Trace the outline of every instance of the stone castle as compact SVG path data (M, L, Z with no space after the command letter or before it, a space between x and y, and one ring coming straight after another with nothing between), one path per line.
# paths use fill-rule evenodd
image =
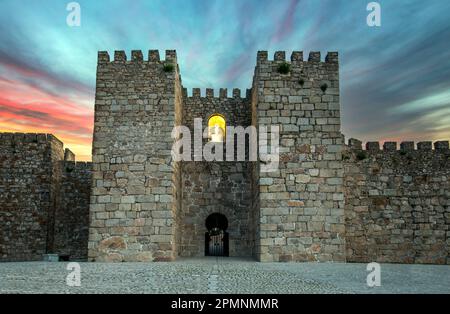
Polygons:
M123 51L116 51L112 60L107 52L99 52L98 57L92 163L75 162L75 156L52 134L0 133L0 261L40 260L45 253L59 254L61 260L86 260L102 262L153 261L171 261L179 257L214 255L251 257L264 262L317 261L419 263L450 264L450 151L448 142L411 142L385 142L381 148L379 142L368 142L364 148L359 140L349 139L347 145L341 132L338 53L329 52L323 61L319 52L312 52L305 61L302 52L293 52L288 62L284 52L276 52L273 60L269 60L267 52L258 52L252 87L244 93L235 88L230 96L225 88L216 95L211 88L203 94L195 87L190 97L183 87L175 50L167 50L163 61L156 50L151 50L145 60L141 51L132 51L129 61ZM172 136L174 126L183 125L194 128L194 118L202 118L205 128L211 117L222 117L228 126L280 125L279 167L271 172L260 171L264 161L175 161L170 153L175 140Z

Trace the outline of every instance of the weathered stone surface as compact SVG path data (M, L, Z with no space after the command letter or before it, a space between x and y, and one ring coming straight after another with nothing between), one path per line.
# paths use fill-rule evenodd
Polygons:
M74 163L75 155L69 150L63 150L63 143L54 136L49 134L42 134L0 133L0 261L11 261L42 260L44 253L57 254L66 258L83 259L87 258L87 242L89 211L89 199L91 180L91 163Z
M124 261L124 257L121 254L117 253L110 253L106 254L102 254L98 257L97 261L99 262L112 263L117 263L122 262Z
M251 166L249 162L216 162L212 163L202 162L185 162L182 167L182 176L183 180L182 187L183 196L182 203L182 209L180 217L181 226L180 247L180 256L205 256L205 221L208 216L214 213L220 213L225 215L228 221L229 251L230 256L253 256L255 236L254 232L255 222L252 218L252 199Z
M59 187L55 212L54 239L54 252L72 260L86 260L88 251L87 243L89 234L89 202L91 190L92 176L92 164L83 162L66 161L62 163L61 179Z
M75 163L75 156L52 135L0 133L0 260L40 260L43 253L57 253L73 259L110 262L128 262L171 261L180 256L204 256L205 250L206 218L213 213L224 214L228 220L229 252L230 256L252 256L265 262L332 261L367 261L449 264L449 142L430 142L419 142L416 151L412 142L395 143L385 142L381 151L379 142L368 142L364 151L361 140L351 139L347 148L340 130L339 62L337 53L329 53L323 63L319 53L311 53L309 61L303 61L302 52L293 52L289 73L279 73L279 67L285 58L284 52L277 52L274 60L268 60L266 52L259 52L251 89L244 94L235 88L229 97L226 89L220 89L217 98L211 88L204 95L199 88L193 89L191 97L182 86L175 51L166 51L166 60L160 60L158 51L151 51L147 62L140 51L134 51L128 62L125 52L119 51L112 62L106 52L99 53L95 106L93 163ZM280 126L279 164L270 172L262 171L271 158L262 157L257 161L250 161L247 147L244 160L207 162L200 156L201 150L190 150L200 160L175 162L171 155L173 126L184 125L193 130L194 118L201 118L205 129L209 117L217 113L225 117L228 126Z
M345 156L344 168L345 178L344 182L346 227L346 253L348 262L367 262L372 261L398 263L419 263L448 264L450 253L449 236L448 231L450 227L450 200L448 196L450 191L450 153L449 149L433 150L431 143L423 142L418 144L418 150L414 150L414 143L402 144L400 150L396 150L396 142L384 145L385 150L362 151L348 146ZM373 146L380 145L373 142Z
M93 174L96 179L92 188L91 211L102 212L108 215L91 215L89 242L89 260L97 260L101 254L101 241L110 237L122 237L127 244L127 249L122 254L122 259L129 261L145 261L158 258L173 259L177 254L177 243L174 232L179 228L177 216L179 209L176 200L181 190L180 169L179 163L171 162L171 150L174 140L171 136L172 128L181 123L183 105L181 83L175 51L166 51L166 60L160 60L155 52L150 52L151 61L124 63L121 56L121 62L99 62L97 70L96 102L95 111L93 153L94 166ZM147 222L142 220L152 216L153 211L166 212L163 219L154 217ZM99 210L98 205L103 203L119 205ZM169 64L173 65L172 70L166 71L164 67Z
M320 62L320 53L311 53L309 62L297 61L297 54L293 58L289 75L278 74L279 61L275 60L260 59L256 67L252 89L253 96L252 103L256 118L253 125L281 125L280 149L282 153L277 171L272 173L262 173L256 168L255 176L261 182L274 181L270 186L260 185L256 206L259 216L257 228L260 239L257 243L257 257L262 261L301 261L322 260L345 261L345 249L343 201L342 189L343 183L343 169L341 152L344 146L340 129L338 65L337 54L332 58L333 62ZM323 221L333 219L335 227L326 230ZM331 94L326 94L320 89L326 80ZM309 239L301 245L292 240L305 238ZM293 120L281 117L298 117Z
M114 236L100 241L98 247L99 251L104 252L126 250L127 246L125 241L122 237Z

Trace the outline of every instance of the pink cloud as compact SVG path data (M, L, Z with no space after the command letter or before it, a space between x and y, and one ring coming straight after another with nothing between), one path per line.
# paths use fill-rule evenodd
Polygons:
M291 0L288 7L287 8L283 15L282 14L281 22L272 37L271 40L272 43L277 43L281 41L291 34L293 32L294 28L295 13L297 7L300 2L300 0Z
M249 65L251 61L250 59L250 55L245 53L246 54L242 54L236 59L234 61L224 74L224 80L227 82L231 82L237 79L239 75L243 75L243 68L244 68Z
M8 79L0 73L0 132L29 132L52 133L60 139L77 154L79 160L89 160L92 140L93 120L93 110L64 96L57 95L40 88L35 84L26 83L15 77L38 78L43 83L48 83L57 88L57 81L49 82L53 79L40 72L25 68L8 65ZM89 95L77 91L78 100L88 101Z

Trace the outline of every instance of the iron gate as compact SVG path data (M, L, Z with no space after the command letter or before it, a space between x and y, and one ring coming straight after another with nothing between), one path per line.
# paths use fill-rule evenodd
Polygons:
M205 237L205 255L208 256L228 256L228 233L222 230L217 234L211 234L208 232L206 232Z

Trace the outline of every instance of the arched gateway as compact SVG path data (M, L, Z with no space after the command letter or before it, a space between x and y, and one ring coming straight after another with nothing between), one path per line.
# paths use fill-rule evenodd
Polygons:
M182 84L180 69L175 51L167 50L165 60L160 60L158 51L150 51L148 60L144 60L142 51L133 51L129 59L123 51L115 51L113 61L107 52L99 52L97 77L93 151L93 176L90 200L89 261L171 261L179 257L197 257L207 255L253 256L262 262L291 261L345 261L344 168L342 155L345 147L340 129L339 81L338 53L330 52L323 61L319 52L311 52L307 60L303 60L303 53L295 50L288 61L284 52L278 51L271 60L265 51L258 52L253 80L245 96L235 88L230 98L226 89L220 89L218 98L210 87L203 96L199 88L193 88L191 97ZM206 158L214 150L214 157L220 157L219 149L230 154L237 135L227 139L227 128L257 126L260 159L253 161L250 156L232 161ZM191 160L175 161L172 155L174 126L185 126L191 131L209 129L202 136L192 137ZM205 219L213 212L225 214L229 224L228 230L221 225L205 228ZM224 220L215 214L210 220L220 223ZM272 131L272 126L279 126L278 132Z
M213 213L206 218L205 224L207 231L205 234L205 256L229 256L229 238L227 230L228 226L228 221L225 215L218 213Z

